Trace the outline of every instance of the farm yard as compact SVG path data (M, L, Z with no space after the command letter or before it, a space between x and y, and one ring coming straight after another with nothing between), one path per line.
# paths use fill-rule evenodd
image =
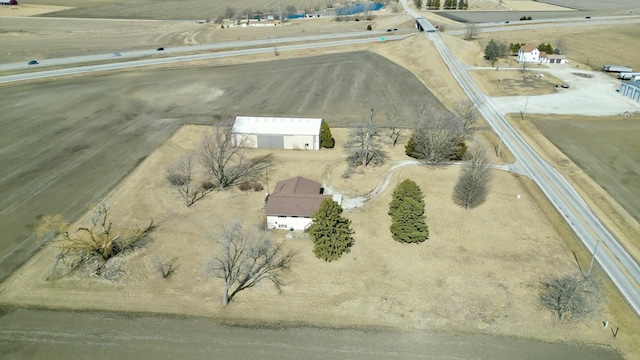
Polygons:
M203 272L208 259L216 247L213 239L222 226L237 218L247 224L262 224L264 213L264 194L260 192L242 192L236 188L212 193L188 208L184 208L178 194L167 185L162 172L167 163L197 146L205 126L188 125L182 128L155 152L146 158L105 200L112 211L113 220L137 225L153 217L159 227L150 245L123 258L120 263L128 274L116 283L84 277L73 277L52 282L44 280L56 253L56 245L47 246L6 282L1 301L11 304L82 309L89 303L93 309L211 316L219 320L244 323L302 324L335 327L381 327L461 333L480 331L486 333L556 341L579 341L601 345L612 344L613 338L592 321L556 326L552 315L538 308L535 295L538 281L556 272L576 271L572 253L548 221L544 210L536 204L538 196L525 179L519 179L507 172L496 171L489 201L471 212L453 204L451 192L460 168L455 166L436 168L409 166L391 173L390 186L379 196L344 214L353 222L355 244L351 252L335 262L329 263L319 260L311 253L312 243L301 234L290 240L284 240L286 231L271 231L270 236L299 254L281 294L265 284L240 294L231 306L224 308L220 304L222 283ZM270 182L302 174L312 179L330 181L326 184L348 198L370 192L396 161L406 159L403 147L389 150L390 160L385 166L369 169L346 180L340 176L346 169L342 148L317 151L298 151L251 149L250 156L273 152L277 163L269 173ZM391 222L387 213L393 187L405 178L414 179L425 193L429 240L419 245L403 245L392 240L388 228ZM179 269L168 282L155 271L155 260L178 256ZM344 144L348 129L333 128L337 144ZM597 318L616 319L604 306Z
M2 318L14 318L6 309L23 306L168 314L210 317L218 322L263 326L298 325L454 334L484 334L531 339L599 347L603 357L618 358L618 352L631 359L640 352L637 342L638 321L608 282L604 284L605 303L591 319L578 323L559 323L536 304L536 290L542 277L577 271L573 251L584 268L590 257L541 193L528 180L497 170L488 202L479 208L468 212L452 204L451 193L459 168L410 166L390 173L391 164L407 159L402 145L390 150L390 163L343 179L346 168L342 147L350 127L362 119L367 101L385 99L401 102L403 126L412 126L416 100L432 107L452 107L462 94L431 44L416 36L400 42L287 53L206 61L1 87L3 116L0 120L0 166L3 170L0 258ZM233 189L212 193L186 210L177 195L162 176L167 163L198 144L202 132L213 116L225 114L323 117L332 127L339 146L318 152L276 151L277 166L270 170L271 187L279 179L300 175L324 182L347 196L364 195L391 173L390 187L361 207L345 212L356 230L353 250L337 262L326 264L314 258L304 234L284 244L300 254L281 294L267 285L241 293L229 308L219 306L222 283L204 274L207 258L216 247L211 240L223 224L237 218L251 225L262 222L264 194ZM217 29L214 25L183 22L99 20L69 20L65 25L55 18L22 19L4 18L0 24L0 44L12 47L11 54L0 54L0 62L75 55L80 47L88 54L133 49L364 30L367 23L321 19L268 29ZM121 259L127 274L118 283L75 277L52 282L44 280L55 255L55 246L46 246L11 276L12 271L42 246L31 235L42 214L57 213L86 222L86 205L102 194L113 209L115 218L133 226L153 218L160 225L150 245ZM634 164L633 156L619 157L603 143L605 166L590 167L594 153L583 149L604 135L624 153L637 153L634 142L626 137L635 129L636 118L589 120L571 116L551 120L540 115L519 127L538 142L566 176L579 165L613 196L627 196L622 189L636 178L625 169ZM468 42L443 34L462 60L473 66L484 66L481 51L492 36L510 41L553 42L563 38L570 46L569 58L580 67L596 67L602 62L638 61L633 52L618 55L616 42L588 36L584 28L556 32L552 30L483 34L478 42ZM421 245L407 247L390 240L388 209L392 188L406 177L416 180L424 192L431 238ZM137 10L145 17L201 19L205 14L190 2L176 13L166 4L142 0L125 10L105 1L76 3L72 0L56 0L51 4L80 7L49 15L131 18ZM168 282L156 274L157 259L178 255L180 271ZM410 18L386 13L373 20L374 29L414 26ZM601 26L623 41L638 42L638 26ZM475 140L494 148L498 140L481 124ZM623 330L615 340L601 319L620 324ZM537 85L515 79L507 84L515 91ZM582 187L597 202L603 198L594 188ZM599 173L626 172L602 182ZM297 8L315 6L316 2L300 0ZM499 165L510 157L507 153L491 160ZM591 52L595 38L605 51ZM245 0L233 4L239 8L257 3ZM284 233L272 232L273 240L282 241ZM557 155L556 146L567 153L568 159ZM579 176L582 183L593 182L588 176ZM216 1L209 8L225 10ZM616 207L606 215L618 217ZM583 138L573 138L576 127ZM544 133L552 142L539 140Z

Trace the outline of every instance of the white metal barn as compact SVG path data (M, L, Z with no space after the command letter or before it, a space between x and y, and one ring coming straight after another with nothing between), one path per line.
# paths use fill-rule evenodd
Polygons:
M233 143L236 146L259 148L312 150L320 150L320 130L323 119L319 118L291 118L237 116L232 129Z
M619 92L625 96L629 97L634 100L640 102L640 81L625 81L621 83L621 88L620 86Z

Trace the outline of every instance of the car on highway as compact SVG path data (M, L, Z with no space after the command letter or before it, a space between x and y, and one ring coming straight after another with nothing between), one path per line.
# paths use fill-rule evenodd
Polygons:
M158 50L156 51L162 51L166 50L162 47L160 47L156 49Z
M121 55L121 53L117 52L115 52L111 55L114 57L120 57Z
M32 60L28 62L28 65L37 65L40 63L36 60Z
M591 16L586 16L585 19L591 19Z

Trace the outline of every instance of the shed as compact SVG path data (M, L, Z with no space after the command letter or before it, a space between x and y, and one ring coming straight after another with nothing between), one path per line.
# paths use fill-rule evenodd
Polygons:
M640 102L640 81L623 81L619 90L620 93L636 101Z
M323 119L319 118L297 118L263 117L237 116L232 128L233 144L237 146L260 148L311 150L320 150L320 131Z

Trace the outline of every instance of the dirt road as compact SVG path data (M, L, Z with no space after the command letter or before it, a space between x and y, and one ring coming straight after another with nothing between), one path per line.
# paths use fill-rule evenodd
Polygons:
M619 355L610 350L540 342L531 340L469 335L452 335L374 330L335 329L302 327L264 328L233 326L225 326L206 318L188 318L153 315L132 315L112 313L82 313L59 311L16 309L4 309L0 322L0 353L12 359L54 358L81 359L89 358L102 359L124 358L183 359L246 359L250 358L269 359L445 359L554 359L607 360L622 359Z

